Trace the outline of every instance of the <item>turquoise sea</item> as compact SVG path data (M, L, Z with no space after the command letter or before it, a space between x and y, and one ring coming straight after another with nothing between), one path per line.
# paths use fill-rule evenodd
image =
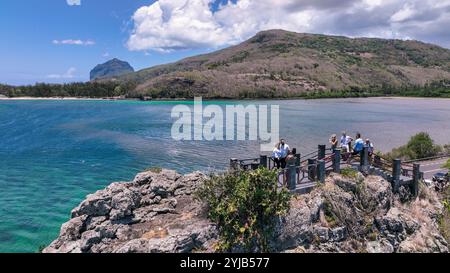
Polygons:
M115 181L130 181L137 172L153 166L175 169L182 173L198 170L207 171L225 169L231 157L251 157L259 155L259 146L257 142L237 141L210 142L206 141L178 142L171 139L171 109L177 103L121 101L52 101L48 100L38 101L25 100L21 101L0 100L0 252L37 252L40 246L47 245L58 235L61 224L69 219L71 209L78 205L86 195L102 188ZM304 153L315 149L318 144L326 144L330 135L346 130L352 135L359 131L374 142L377 149L387 151L406 142L412 134L427 130L439 144L450 143L450 100L442 99L371 98L366 99L298 100L274 101L246 101L241 103L269 104L280 105L281 136L287 139L289 144ZM223 106L227 102L207 102Z

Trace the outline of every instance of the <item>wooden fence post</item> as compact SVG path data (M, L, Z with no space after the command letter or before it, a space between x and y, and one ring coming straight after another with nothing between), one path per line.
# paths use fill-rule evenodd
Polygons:
M369 164L369 162L368 157L369 159L368 152L368 147L364 147L362 151L361 152L361 159L360 163L361 167L368 166Z
M318 145L318 160L321 160L325 158L326 152L326 145Z
M411 187L411 189L413 196L417 197L419 192L420 171L420 164L413 164L413 181Z
M314 159L308 159L308 176L309 180L314 181L315 181L316 175L316 160Z
M260 167L267 168L268 168L268 156L266 155L260 155Z
M239 168L239 160L235 158L231 158L233 159L230 159L230 170L235 171L237 171Z
M375 167L380 168L382 167L381 158L379 155L374 155L374 163L373 163Z
M341 149L337 148L338 149L334 149L333 154L334 152L333 165L333 171L336 173L340 173L341 157Z
M392 174L393 178L392 184L393 182L393 188L395 193L397 193L399 190L400 184L401 166L401 160L399 159L395 159L393 162L393 170Z
M323 160L319 160L318 162L318 166L317 177L320 182L323 183L325 182L325 161Z
M296 159L295 166L297 166L297 167L301 165L301 154L297 154L295 155Z
M293 191L296 190L297 180L297 176L296 178L297 173L297 169L295 165L289 165L288 168L289 174L288 178L289 178L288 184L289 190Z

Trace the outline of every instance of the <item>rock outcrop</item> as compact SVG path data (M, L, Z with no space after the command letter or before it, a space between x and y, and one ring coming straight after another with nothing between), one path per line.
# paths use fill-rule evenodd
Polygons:
M425 193L415 200L411 200L405 203L399 196L394 195L390 184L382 178L374 176L351 178L346 178L339 175L332 175L327 179L325 184L318 187L308 194L293 197L289 214L279 219L271 245L275 252L360 252L379 253L408 252L448 252L447 241L440 235L437 221L442 207L433 192L422 189ZM110 253L201 252L213 252L218 239L217 227L207 219L205 210L202 204L194 198L194 192L206 177L199 172L183 176L169 170L162 170L158 172L145 172L137 175L131 183L114 183L105 189L87 197L79 206L72 211L72 219L62 226L60 236L43 252L50 253L64 252Z
M126 183L114 183L105 189L88 196L79 206L72 211L72 219L61 227L60 237L43 251L49 253L61 252L66 253L131 253L172 252L190 252L195 250L212 251L214 240L217 236L215 226L207 220L202 209L202 205L195 201L192 194L198 184L206 177L202 173L195 173L182 176L173 171L163 170L156 172L145 172L137 175L134 181Z
M113 59L105 63L97 65L90 73L90 80L104 79L109 78L120 76L125 74L134 72L134 69L128 62L122 61L118 59Z

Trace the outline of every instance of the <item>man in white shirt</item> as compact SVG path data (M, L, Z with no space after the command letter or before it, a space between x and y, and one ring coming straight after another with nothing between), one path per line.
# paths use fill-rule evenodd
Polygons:
M349 152L350 151L349 146L349 142L350 144L351 137L347 136L346 132L344 132L346 131L342 132L342 135L340 140L340 144L342 149L345 149L346 152Z
M281 157L280 155L281 168L284 169L286 168L287 162L286 164L286 159L290 152L290 148L288 144L287 145L284 139L281 139L280 142L280 151Z

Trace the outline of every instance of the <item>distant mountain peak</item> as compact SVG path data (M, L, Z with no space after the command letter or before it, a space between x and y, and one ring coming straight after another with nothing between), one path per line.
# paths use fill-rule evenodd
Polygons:
M134 72L134 68L127 62L121 60L117 58L114 58L102 64L97 65L90 73L90 79L93 80L101 79L110 78L123 75L125 74Z

